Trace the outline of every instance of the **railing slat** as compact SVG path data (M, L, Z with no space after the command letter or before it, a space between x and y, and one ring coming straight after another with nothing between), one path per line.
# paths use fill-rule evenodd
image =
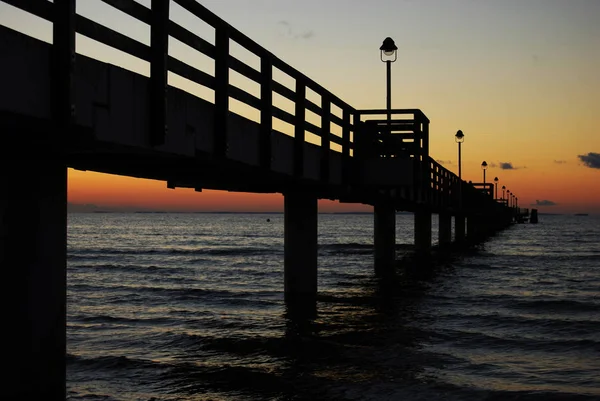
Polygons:
M311 101L307 99L306 102L306 109L311 111L319 116L321 116L322 110L322 108L316 104Z
M151 24L151 10L139 3L135 1L131 0L100 0L103 2L138 20L147 24Z
M296 93L282 84L276 81L272 81L272 88L274 92L280 95L293 102L294 102L296 97Z
M305 121L304 124L304 129L315 135L319 137L321 136L321 128L307 121Z
M251 67L234 57L230 55L229 63L229 67L239 73L255 82L260 84L262 78L260 72Z
M262 104L260 99L249 93L237 87L230 85L228 90L229 92L229 96L247 105L260 110Z
M336 124L343 128L346 124L346 122L341 118L333 114L330 115L330 120L331 122Z
M209 57L214 59L215 55L215 49L213 45L204 39L199 37L187 29L172 21L169 21L169 34L174 38Z
M220 27L226 28L226 24L225 22L195 0L172 0L177 4L189 12L215 28Z
M97 23L81 15L77 15L75 21L76 31L81 34L87 37L124 52L144 60L146 61L150 61L150 47L129 37Z
M332 133L330 133L329 136L329 142L332 142L337 144L343 146L343 139L340 137Z
M2 0L3 2L8 4L39 17L48 21L54 21L53 7L53 3L47 1L33 0Z
M214 77L183 62L170 56L169 55L168 61L169 71L181 76L198 84L213 89L215 88L215 79Z
M272 117L278 118L279 119L289 124L294 125L296 124L296 117L292 114L285 111L275 106L272 106L271 111Z

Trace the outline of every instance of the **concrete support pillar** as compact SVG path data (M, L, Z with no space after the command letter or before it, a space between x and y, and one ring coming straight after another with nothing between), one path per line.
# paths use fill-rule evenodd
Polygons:
M388 272L394 268L396 255L395 250L396 218L396 212L394 206L390 204L379 204L374 206L374 238L375 260L375 268L376 272L381 273Z
M317 283L318 207L316 196L310 194L297 192L284 194L284 287L286 303L296 309L308 310L316 308Z
M64 400L66 396L66 293L67 169L62 163L43 158L6 158L4 154L0 161L0 179L3 188L0 197L0 264L2 268L3 284L2 320L5 324L3 332L3 362L6 367L3 379L6 384L2 390L3 398L13 400Z
M446 247L451 244L452 240L452 218L451 214L447 213L439 213L439 243L440 247Z
M480 234L480 230L478 221L477 216L472 215L467 218L467 238L470 240L477 240Z
M455 218L455 241L461 243L459 242L464 242L466 233L466 221L465 216L461 215L456 215Z
M432 224L432 215L430 211L424 210L417 210L414 214L414 237L415 251L419 254L424 255L429 254L431 250L432 234L431 226Z

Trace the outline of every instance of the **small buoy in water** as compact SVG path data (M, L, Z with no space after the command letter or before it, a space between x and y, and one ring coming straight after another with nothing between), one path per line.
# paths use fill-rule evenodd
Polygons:
M270 219L268 217L266 221L269 222L270 222Z

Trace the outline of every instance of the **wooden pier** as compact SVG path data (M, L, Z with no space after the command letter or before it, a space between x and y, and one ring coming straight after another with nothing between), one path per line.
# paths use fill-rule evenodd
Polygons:
M107 4L151 26L151 45L146 45L75 13L75 0L1 0L53 23L53 45L0 25L1 79L0 126L2 133L1 171L4 189L0 205L1 230L0 255L10 302L4 302L5 321L8 325L7 384L3 392L7 399L48 400L65 399L67 168L162 180L170 187L284 194L285 224L284 289L287 302L315 306L317 290L317 199L329 199L374 206L374 266L377 273L395 269L395 212L409 211L415 214L414 241L416 254L429 255L432 245L431 214L439 214L440 247L482 239L514 222L517 208L493 197L492 184L471 185L433 160L429 153L429 120L420 109L358 110L274 55L193 0L174 0L177 4L214 28L214 45L169 19L169 0L152 0L151 10L132 0L102 0ZM150 63L149 77L75 53L76 32ZM168 54L169 36L214 60L213 76ZM166 83L169 71L214 91L214 102L208 102ZM260 98L231 84L230 73L234 71L260 85ZM230 44L235 43L260 58L260 71L231 55ZM232 98L257 111L260 118L249 119L230 111ZM274 101L274 93L294 103L294 113L283 110ZM273 78L275 70L294 81L291 88ZM275 120L292 126L292 132L281 132ZM308 122L307 111L318 117L319 124ZM320 138L318 144L307 141L307 132ZM321 99L315 102L307 98L308 89ZM451 239L453 218L455 243Z

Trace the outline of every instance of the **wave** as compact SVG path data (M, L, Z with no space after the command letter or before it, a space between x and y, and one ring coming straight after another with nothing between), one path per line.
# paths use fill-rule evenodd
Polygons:
M556 353L563 352L568 353L578 351L586 353L593 349L597 349L600 345L600 341L589 339L547 339L528 337L524 336L520 337L509 337L502 334L496 334L456 329L444 329L436 332L433 337L460 348L473 348L473 344L477 344L477 348L485 348L489 351L496 350L503 350L511 352L518 352L523 350L540 352L541 354L545 354L550 350Z
M126 248L83 248L70 250L67 256L69 259L94 257L97 255L254 255L258 255L268 253L270 254L279 252L283 254L283 249L279 249L274 247L223 247L219 248L209 247L202 248L198 247L193 249L187 248L166 248L160 249Z
M518 301L505 305L509 308L523 310L532 310L540 312L560 312L564 313L566 312L570 313L591 312L600 312L600 305L595 303L570 300L533 300L529 301Z

